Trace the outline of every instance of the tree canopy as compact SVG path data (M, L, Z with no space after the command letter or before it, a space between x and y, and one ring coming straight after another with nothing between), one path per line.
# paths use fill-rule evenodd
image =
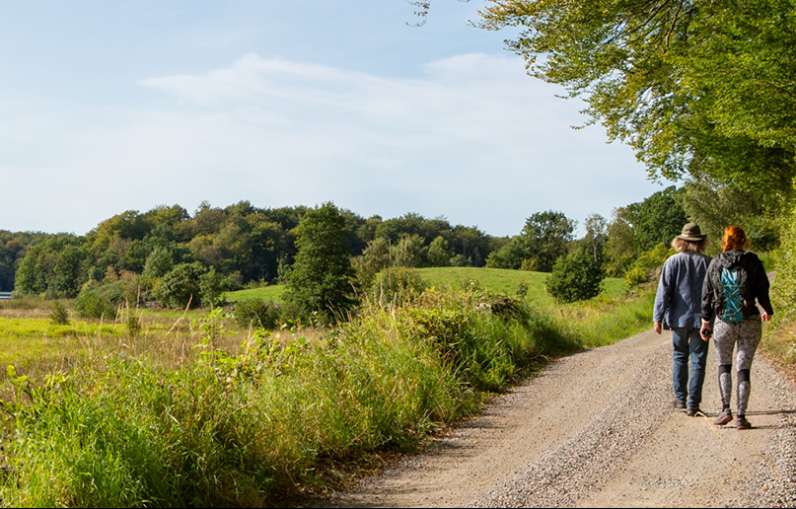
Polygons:
M711 180L720 184L766 191L762 194L768 207L779 208L791 196L796 164L796 0L560 0L490 0L481 14L480 27L494 31L508 26L519 29L519 36L507 42L509 48L526 59L529 75L563 86L570 96L585 99L590 122L600 122L607 128L609 139L627 142L646 165L651 178ZM414 2L423 20L432 2Z

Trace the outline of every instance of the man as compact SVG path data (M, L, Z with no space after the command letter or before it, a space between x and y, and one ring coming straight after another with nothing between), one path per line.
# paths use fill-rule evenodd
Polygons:
M696 416L700 411L700 407L708 353L709 342L701 337L700 330L702 325L701 306L702 287L711 259L703 253L707 244L707 236L702 234L699 226L690 222L683 229L682 234L673 239L672 246L678 253L668 259L663 269L656 297L654 312L654 325L656 333L661 334L664 329L673 331L673 376L675 399L674 405L676 409L687 409L688 416ZM689 355L691 360L690 373L689 372Z

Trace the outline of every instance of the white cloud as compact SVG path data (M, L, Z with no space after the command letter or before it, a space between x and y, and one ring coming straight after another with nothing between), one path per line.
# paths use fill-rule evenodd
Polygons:
M554 208L581 219L594 210L608 215L613 207L636 201L655 190L626 146L606 146L602 129L571 130L569 126L584 121L578 114L579 104L554 98L557 89L526 76L521 59L480 54L461 55L427 64L414 79L378 76L320 65L262 58L251 53L225 68L198 75L179 75L141 80L141 86L164 93L168 102L159 108L99 110L76 107L52 114L29 115L24 131L14 131L11 123L0 120L0 139L15 136L17 146L0 148L0 176L12 172L56 171L70 179L57 179L66 210L58 218L79 226L58 229L87 230L106 217L128 208L145 209L159 203L179 203L189 208L206 198L221 206L246 198L259 206L320 203L329 199L364 215L379 213L389 218L412 210L429 216L447 215L452 221L478 225L491 234L515 234L532 212ZM5 180L22 187L27 177Z

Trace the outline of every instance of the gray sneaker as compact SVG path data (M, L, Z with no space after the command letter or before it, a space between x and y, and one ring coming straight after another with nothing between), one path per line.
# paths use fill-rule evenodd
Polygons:
M740 430L747 430L752 428L752 426L750 422L744 417L738 417L737 422L737 429Z
M733 420L732 412L728 409L722 410L722 411L714 422L714 425L718 426L722 426L727 424Z

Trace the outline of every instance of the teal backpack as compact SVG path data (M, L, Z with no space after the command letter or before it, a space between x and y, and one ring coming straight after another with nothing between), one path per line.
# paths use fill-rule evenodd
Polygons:
M723 287L724 305L724 313L721 319L726 322L735 323L739 323L744 321L743 310L743 300L741 294L741 286L739 282L738 268L731 269L723 268L721 274L721 279Z

